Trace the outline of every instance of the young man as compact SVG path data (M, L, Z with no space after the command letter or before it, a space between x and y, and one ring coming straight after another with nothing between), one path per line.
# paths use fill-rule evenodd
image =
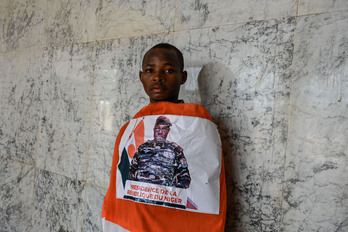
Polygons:
M182 53L174 46L162 43L151 48L144 56L142 66L139 76L145 91L149 97L151 103L142 109L127 123L121 129L116 140L109 189L105 197L103 207L103 230L107 232L112 231L148 231L152 232L175 231L224 231L226 208L226 194L225 179L220 137L208 111L200 105L184 103L178 97L181 85L185 83L187 78Z

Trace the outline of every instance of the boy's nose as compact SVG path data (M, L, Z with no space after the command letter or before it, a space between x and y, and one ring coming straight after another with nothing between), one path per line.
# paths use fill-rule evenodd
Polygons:
M165 79L164 80L164 75L160 72L156 72L153 77L153 81L163 82Z

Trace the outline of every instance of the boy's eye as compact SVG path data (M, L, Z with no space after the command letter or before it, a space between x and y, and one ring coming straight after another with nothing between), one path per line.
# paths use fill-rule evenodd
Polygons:
M145 72L148 73L152 73L153 71L153 69L152 69L148 68L150 69L145 69Z
M174 71L173 69L172 69L166 69L165 72L170 74L175 72Z

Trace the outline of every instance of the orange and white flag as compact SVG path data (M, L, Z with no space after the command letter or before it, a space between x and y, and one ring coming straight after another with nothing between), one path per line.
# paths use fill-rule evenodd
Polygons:
M220 137L216 126L205 108L197 104L177 104L165 102L151 103L138 112L121 130L117 136L111 173L110 186L104 200L102 216L103 220L104 231L149 231L153 232L172 231L224 231L226 211L226 192L224 168Z

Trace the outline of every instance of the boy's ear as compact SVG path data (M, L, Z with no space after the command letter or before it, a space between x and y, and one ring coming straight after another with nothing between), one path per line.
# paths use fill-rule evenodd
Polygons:
M139 78L142 83L142 71L139 71Z
M187 79L187 71L183 71L182 74L182 76L181 85L185 83Z

